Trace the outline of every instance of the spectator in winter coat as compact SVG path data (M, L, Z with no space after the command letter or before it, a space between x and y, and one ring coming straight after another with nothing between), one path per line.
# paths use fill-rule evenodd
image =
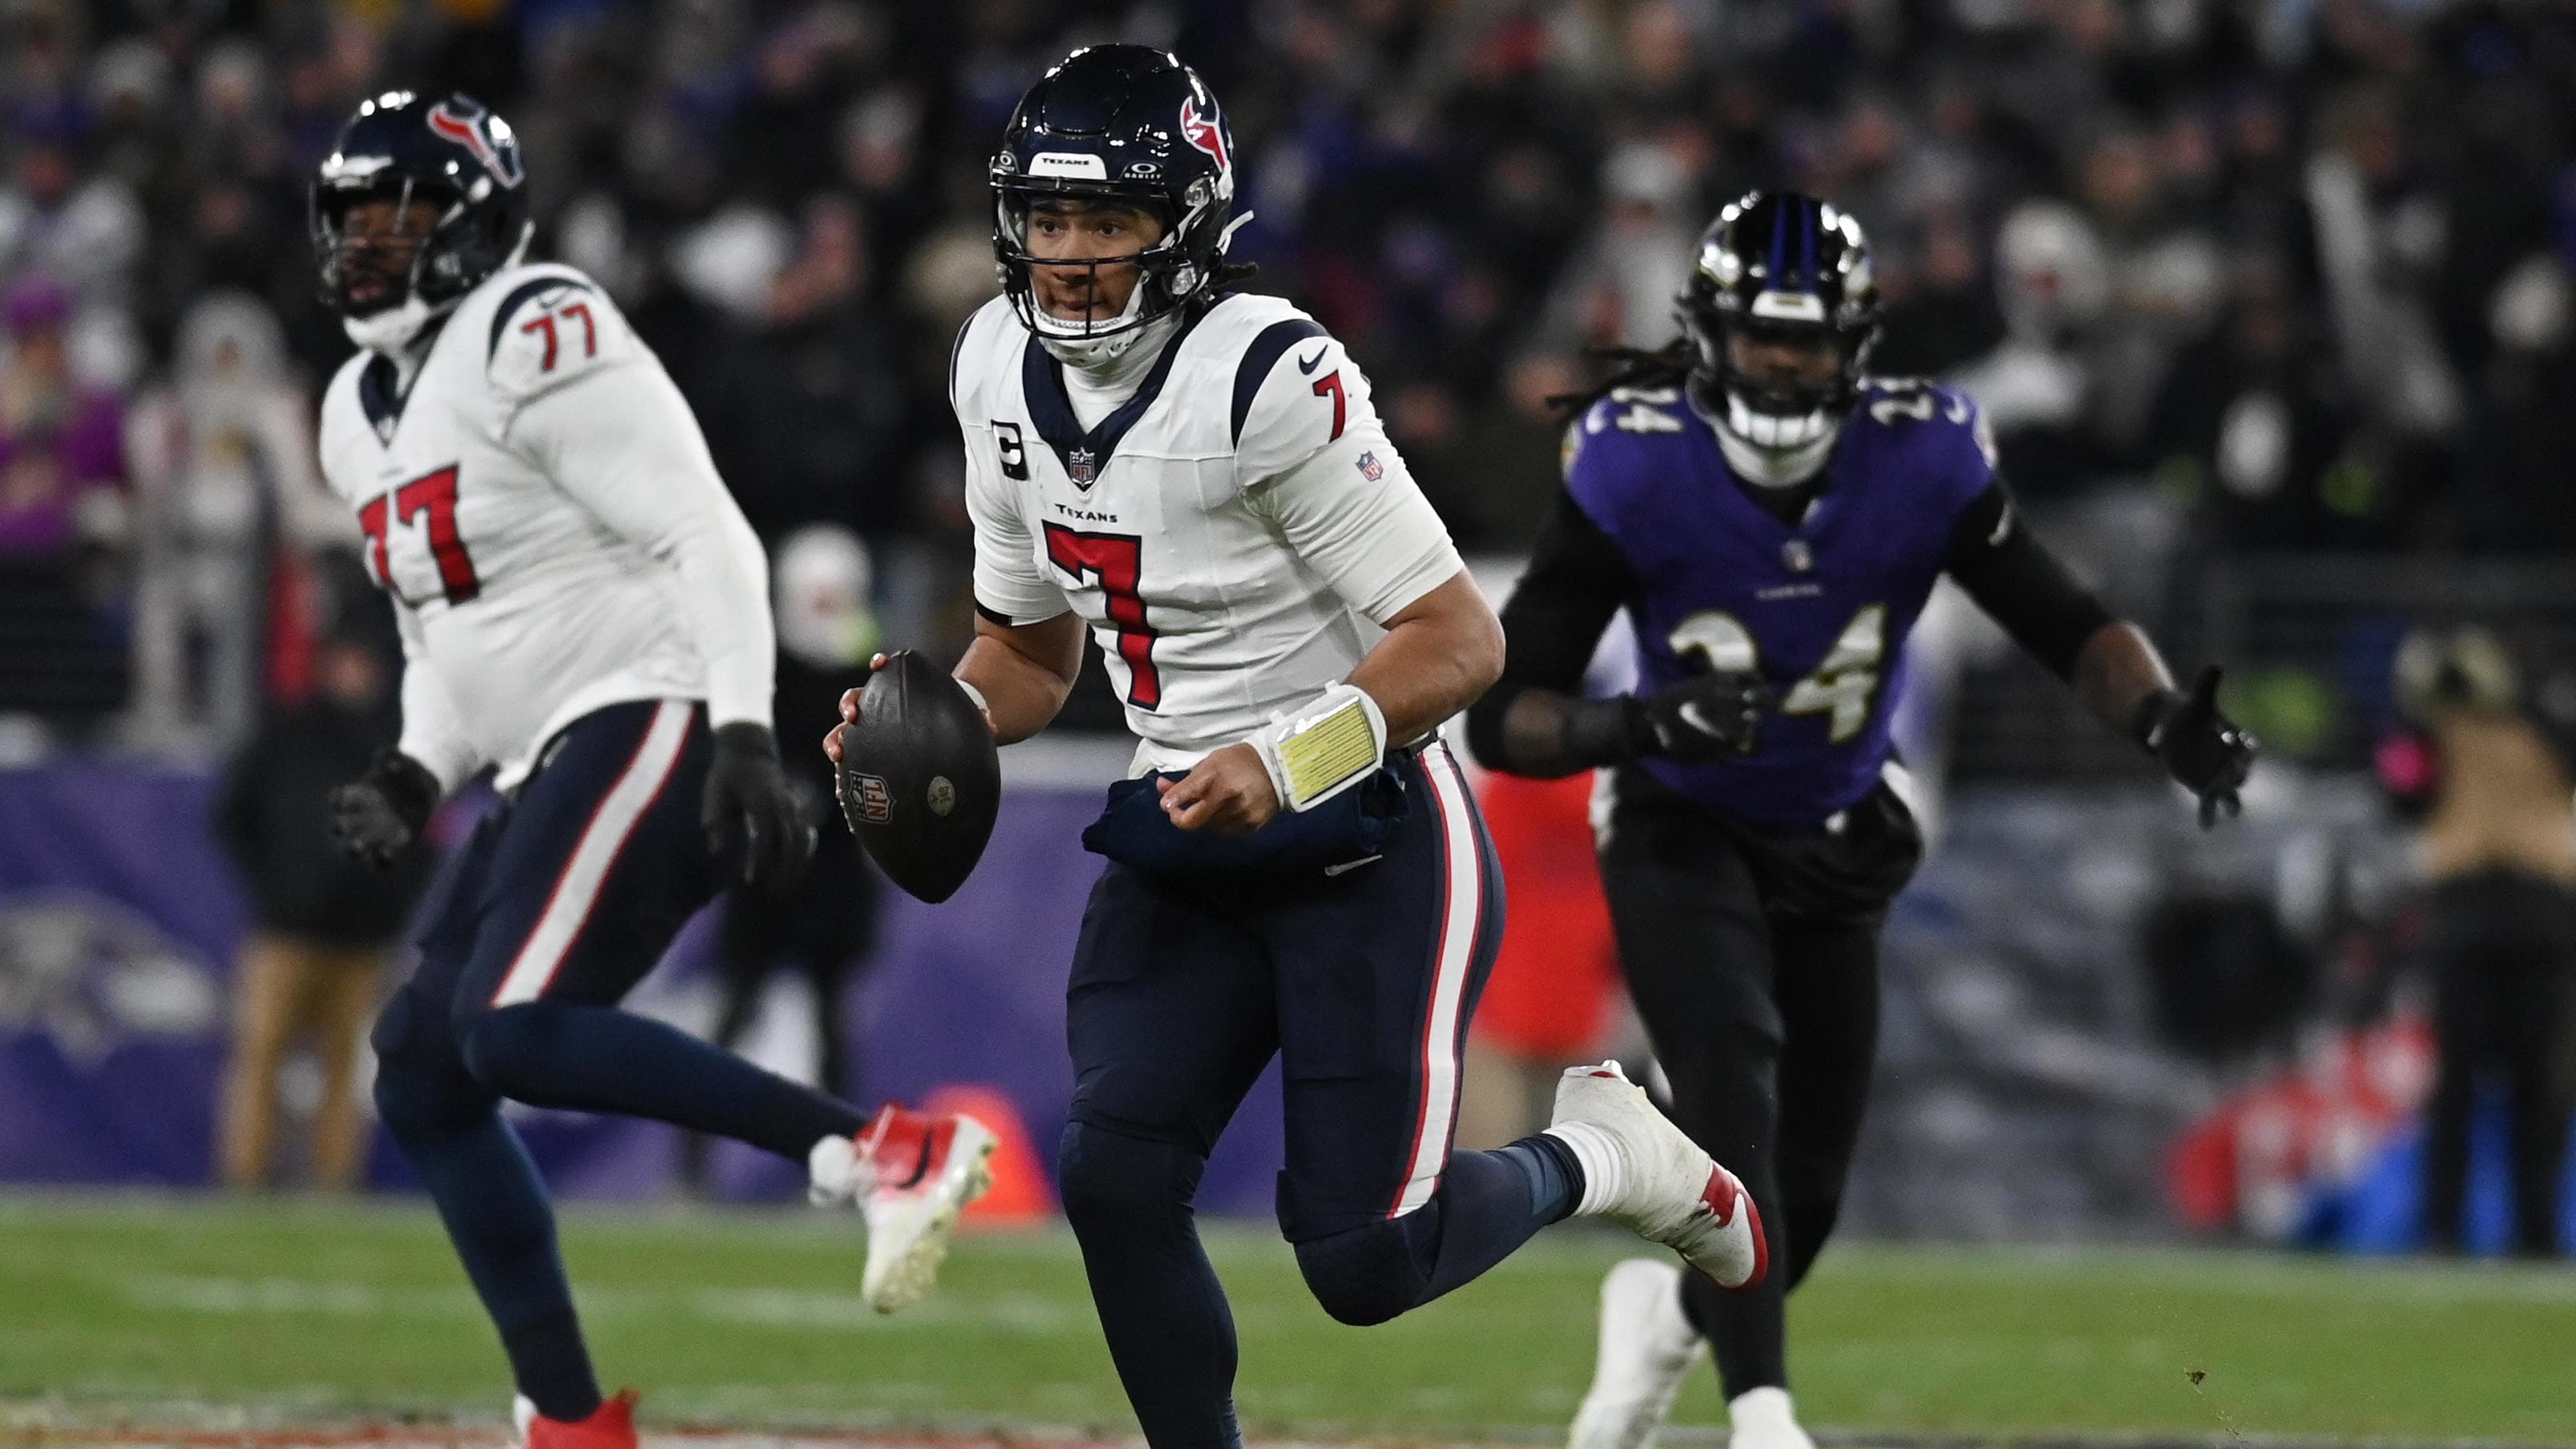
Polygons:
M326 799L333 788L363 774L377 749L395 739L388 663L379 646L345 631L321 650L315 698L267 722L231 763L215 807L214 831L250 893L255 923L236 970L233 1038L220 1107L219 1170L225 1186L251 1190L269 1182L277 1136L280 1068L299 1039L309 1038L321 1068L322 1091L313 1117L310 1162L313 1185L336 1192L356 1187L364 1166L367 1123L355 1097L358 1046L386 986L389 956L431 871L431 853L416 843L391 871L379 875L357 862L332 837Z
M38 278L12 286L1 308L10 345L0 368L0 715L23 712L50 726L77 729L115 706L124 693L125 664L114 626L114 555L126 532L126 498L120 403L114 396L86 387L73 374L66 345L72 298L62 288Z
M2381 774L2402 799L2427 809L2420 854L2433 886L2424 935L2434 983L2438 1065L2428 1112L2423 1211L2429 1243L2444 1250L2461 1247L2470 1122L2480 1079L2492 1070L2505 1087L2511 1116L2515 1252L2540 1257L2555 1251L2559 1188L2570 1113L2563 1057L2571 980L2576 982L2576 820L2567 755L2526 700L2511 658L2491 633L2473 628L2417 631L2396 658L2396 690L2400 706L2424 733L2382 747Z

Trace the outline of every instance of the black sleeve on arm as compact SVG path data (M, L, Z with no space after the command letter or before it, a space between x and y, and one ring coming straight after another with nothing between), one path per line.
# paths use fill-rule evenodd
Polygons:
M2000 479L1968 506L1953 531L1945 571L2021 646L2063 679L2071 680L2078 657L2087 641L2102 627L2116 621L2113 615L2025 525Z
M1468 741L1477 759L1493 769L1504 765L1502 721L1512 702L1527 689L1540 688L1577 696L1604 629L1637 588L1633 569L1610 537L1566 493L1560 492L1555 510L1541 528L1530 565L1499 614L1506 634L1506 661L1501 679L1467 712Z

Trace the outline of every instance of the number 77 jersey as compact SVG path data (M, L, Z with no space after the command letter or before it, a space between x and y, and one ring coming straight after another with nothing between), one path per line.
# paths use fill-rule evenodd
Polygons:
M1794 525L1764 509L1729 469L1712 427L1676 389L1620 389L1590 408L1568 431L1566 482L1572 500L1626 558L1637 591L1628 601L1644 694L1708 669L1759 670L1777 701L1750 756L1700 766L1644 761L1652 776L1725 815L1782 828L1813 828L1874 789L1891 754L1890 719L1906 678L1904 642L1945 565L1962 515L1994 482L1993 453L1984 422L1965 395L1920 383L1871 381L1845 422L1816 499Z
M408 654L403 692L407 749L426 737L454 747L432 764L447 778L473 764L497 764L505 785L522 774L542 742L577 717L607 704L646 698L709 698L708 671L690 621L711 606L685 596L653 530L741 528L681 398L655 358L597 286L572 268L538 263L501 270L466 294L429 343L406 389L389 360L361 351L337 372L322 398L319 449L325 479L355 515L366 570L396 604ZM677 443L640 469L589 444L604 430L638 434L646 414Z
M967 447L967 502L975 527L977 608L1004 624L1025 625L1074 609L1090 624L1149 768L1182 769L1210 750L1239 740L1348 675L1376 637L1374 627L1460 571L1458 555L1377 422L1366 381L1320 325L1276 298L1234 294L1186 320L1160 350L1137 356L1135 390L1112 410L1079 413L1062 370L999 298L966 323L952 363L951 392Z

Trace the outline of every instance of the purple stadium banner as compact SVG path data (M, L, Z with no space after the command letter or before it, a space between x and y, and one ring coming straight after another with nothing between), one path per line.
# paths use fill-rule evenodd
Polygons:
M203 825L214 782L200 771L77 760L0 774L0 1182L199 1185L210 1181L213 1120L234 954L248 926L244 894ZM933 908L889 890L878 950L843 1003L863 1105L883 1098L916 1101L942 1085L996 1088L1015 1105L1042 1163L1050 1169L1072 1085L1063 1039L1062 987L1085 897L1100 865L1075 840L1099 806L1097 789L1013 786L978 874L953 900ZM656 1124L537 1111L519 1121L557 1190L575 1196L638 1198L669 1190L678 1134ZM1201 1205L1214 1212L1268 1213L1281 1146L1275 1082L1265 1081L1244 1107L1209 1171ZM706 1001L708 917L692 924L635 1004L689 1023L688 1001ZM718 1187L732 1196L784 1196L799 1187L802 1168L730 1147L715 1159ZM374 1178L392 1188L409 1180L397 1156L379 1141ZM442 818L451 843L461 821Z

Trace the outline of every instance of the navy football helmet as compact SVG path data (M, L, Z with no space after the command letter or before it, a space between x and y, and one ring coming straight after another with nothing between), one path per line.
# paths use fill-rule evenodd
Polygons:
M1807 448L1831 437L1857 397L1870 353L1880 333L1881 307L1868 245L1857 220L1832 206L1794 191L1754 191L1727 206L1701 236L1691 280L1679 302L1692 357L1691 383L1702 405L1740 442L1774 452ZM1821 339L1833 349L1839 364L1832 378L1813 388L1742 375L1730 363L1725 342L1731 332L1801 341Z
M462 93L434 100L394 90L360 104L317 170L309 195L309 226L316 255L321 297L364 346L399 345L490 275L517 260L531 231L524 161L515 135L505 120ZM344 223L351 207L371 200L430 201L439 211L411 258L408 277L388 288L368 270Z
M1222 278L1224 249L1236 222L1233 138L1223 112L1202 78L1169 53L1141 45L1113 44L1078 49L1049 71L1021 98L988 169L997 209L993 243L1000 284L1023 323L1046 342L1076 346L1124 334L1212 295ZM1048 316L1033 298L1028 230L1032 206L1059 197L1141 206L1163 223L1164 236L1130 257L1100 258L1091 265L1135 263L1141 276L1124 314L1111 319L1070 321Z

